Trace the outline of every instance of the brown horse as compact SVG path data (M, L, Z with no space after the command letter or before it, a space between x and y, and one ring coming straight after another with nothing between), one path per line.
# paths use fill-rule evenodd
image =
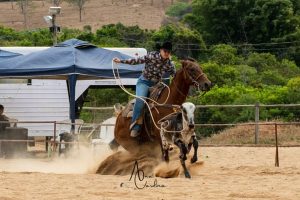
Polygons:
M181 60L182 67L176 73L170 85L170 91L169 98L168 95L168 90L166 89L163 90L157 102L163 104L168 96L167 102L165 104L170 106L156 106L156 108L151 110L156 124L161 119L174 111L170 105L181 105L186 99L190 86L194 86L203 91L209 90L212 85L210 81L207 77L203 72L201 68L195 61L191 60ZM161 141L160 132L156 127L152 135L153 135L152 142L149 137L145 132L145 124L143 124L141 133L139 138L132 138L130 135L130 131L129 129L131 121L131 118L124 117L120 114L118 116L116 121L114 135L115 133L115 138L110 144L111 148L116 148L120 145L129 152L134 153L141 151L143 147L150 145L150 148L161 147Z

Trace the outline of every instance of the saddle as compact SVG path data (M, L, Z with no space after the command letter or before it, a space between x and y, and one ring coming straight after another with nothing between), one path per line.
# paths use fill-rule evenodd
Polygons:
M166 86L160 82L158 83L152 87L149 88L149 94L150 92L149 98L155 100L153 101L157 101L161 94L163 90ZM134 105L136 101L136 99L132 99L134 100L129 101L125 108L123 110L121 114L122 114L122 118L123 117L131 118L133 115L133 111ZM153 107L153 104L151 100L147 100L147 101L150 105L150 107ZM142 118L145 115L141 115ZM144 109L147 110L149 109Z
M138 124L140 125L145 124L145 130L150 140L153 140L152 135L153 131L153 127L149 109L145 108L143 112L139 118L136 122L130 125L130 129L134 124ZM166 86L159 82L159 83L149 88L149 94L150 92L149 98L154 99L152 100L157 101L160 96L162 92ZM133 110L136 99L132 99L134 100L129 101L127 105L123 111L122 110L121 116L127 118L131 118L133 115ZM154 107L154 105L152 101L151 100L147 100L147 101L150 105L150 108Z

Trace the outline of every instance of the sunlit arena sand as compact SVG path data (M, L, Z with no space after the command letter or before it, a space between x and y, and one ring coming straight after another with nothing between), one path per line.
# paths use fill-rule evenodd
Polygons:
M135 160L124 152L112 153L107 148L96 153L88 149L83 149L71 158L35 159L0 159L0 199L10 200L15 199L101 199L226 199L267 199L272 200L276 199L293 200L300 199L300 147L286 148L279 148L279 161L280 167L275 167L275 148L271 147L266 148L262 147L199 147L199 161L195 164L187 164L193 178L187 180L182 173L176 151L171 156L171 161L169 165L161 163L160 159L144 156L138 162L141 181L137 175L136 167L132 176L132 171L135 166ZM107 156L115 157L119 160L111 160L110 166L104 171L108 174L112 173L121 175L103 175L96 173L106 160ZM143 168L146 171L143 178L142 174ZM160 178L165 176L175 178Z

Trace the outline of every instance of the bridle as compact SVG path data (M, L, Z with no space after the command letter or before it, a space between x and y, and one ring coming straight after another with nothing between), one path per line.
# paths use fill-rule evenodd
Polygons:
M185 68L183 68L184 76L185 79L188 77L190 81L194 86L195 87L199 90L197 91L201 91L200 86L198 82L198 79L205 75L205 73L201 72L203 73L200 73L194 80L193 76L188 73Z
M203 73L201 73L195 78L188 73L185 68L182 68L184 74L184 78L186 79L188 78L189 80L195 88L198 88L196 89L200 92L201 91L199 83L197 82L199 79L200 78L206 74L202 72ZM176 84L174 84L177 91L181 96L185 97L186 95L182 93L179 89ZM201 94L201 96L205 94L207 92L203 92L205 93Z

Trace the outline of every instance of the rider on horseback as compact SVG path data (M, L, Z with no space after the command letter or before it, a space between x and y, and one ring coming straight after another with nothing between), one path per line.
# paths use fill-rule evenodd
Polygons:
M173 77L175 73L175 67L171 59L172 44L169 42L164 42L163 45L159 46L159 52L155 51L151 52L144 56L134 59L125 60L121 60L118 58L114 58L113 61L117 63L121 63L133 65L141 64L145 63L145 67L141 75L138 79L136 86L136 96L141 97L148 97L149 89L160 81L162 77L165 72L169 72ZM144 103L141 99L137 98L134 106L132 120L131 118L130 133L131 137L137 137L140 133L141 129L141 125L136 123L138 120L142 113L144 107Z

